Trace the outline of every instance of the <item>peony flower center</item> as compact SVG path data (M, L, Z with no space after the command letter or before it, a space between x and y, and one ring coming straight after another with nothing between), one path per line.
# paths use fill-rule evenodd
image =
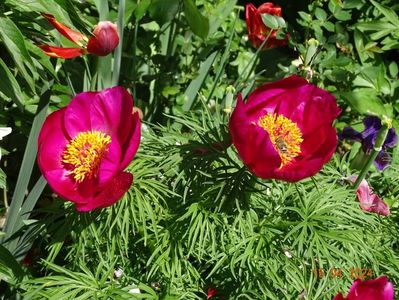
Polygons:
M112 138L109 135L99 131L88 131L86 132L81 132L67 145L62 157L62 162L68 165L70 169L69 173L73 174L74 180L80 183L86 178L92 178L97 176L98 170L103 156L108 152L108 148Z
M258 125L265 130L266 130L275 149L278 153L281 159L280 169L286 165L290 162L302 152L300 146L303 140L302 138L302 134L296 123L293 122L289 119L282 115L268 113L264 116L260 117L258 121Z

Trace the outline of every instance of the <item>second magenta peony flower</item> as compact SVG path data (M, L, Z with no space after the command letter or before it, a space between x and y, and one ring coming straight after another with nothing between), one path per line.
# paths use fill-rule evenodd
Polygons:
M132 174L124 171L134 157L139 146L141 125L138 112L133 112L133 101L129 93L123 87L116 87L97 92L83 92L74 97L68 106L50 114L45 121L38 138L38 165L43 175L54 192L66 200L74 202L78 211L88 211L109 206L119 200L129 188L133 179Z
M331 158L336 148L337 142L336 131L332 125L333 121L337 118L341 111L337 105L334 97L328 92L308 83L305 79L297 76L291 76L281 80L263 85L250 94L244 104L240 94L229 124L232 140L241 158L250 171L259 177L266 179L276 179L293 182L315 175Z

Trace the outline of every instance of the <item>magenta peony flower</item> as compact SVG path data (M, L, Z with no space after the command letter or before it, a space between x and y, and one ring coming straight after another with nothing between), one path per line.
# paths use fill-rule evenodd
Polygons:
M133 100L129 93L122 87L114 87L98 92L87 92L81 93L74 97L68 106L50 114L46 119L39 135L38 144L38 164L44 176L55 193L69 201L74 202L78 211L88 211L109 206L118 201L129 188L133 179L132 174L124 171L134 157L140 142L140 131L141 125L138 112L133 113Z
M346 298L345 299L341 293L339 293L335 296L333 300L394 300L394 288L392 283L388 281L388 277L384 276L372 280L362 281L359 279L353 282L352 286Z
M337 140L336 131L331 125L341 111L337 106L335 99L331 94L309 83L304 79L297 76L292 76L281 80L263 85L250 94L246 102L243 102L240 94L229 124L230 131L233 143L237 149L239 155L249 170L259 177L267 179L271 178L294 182L316 174L331 158L336 148Z
M376 213L380 215L386 216L390 215L390 210L388 205L377 195L373 191L370 187L367 181L363 179L360 184L356 192L357 196L358 201L359 199L361 209L365 211L370 212ZM357 176L352 176L348 179L353 183L356 183Z

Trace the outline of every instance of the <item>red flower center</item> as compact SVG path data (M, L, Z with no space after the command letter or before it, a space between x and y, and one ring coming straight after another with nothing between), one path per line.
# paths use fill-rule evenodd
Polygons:
M70 141L63 153L62 160L70 169L69 174L73 174L74 179L79 183L83 181L86 178L91 178L96 177L102 158L108 151L108 147L111 141L111 137L109 135L99 131L88 131L79 133L72 141Z
M303 140L302 138L302 134L296 123L282 115L268 113L264 116L260 117L258 121L258 125L265 130L266 130L275 149L278 153L281 159L280 169L286 165L290 162L302 152L300 146Z

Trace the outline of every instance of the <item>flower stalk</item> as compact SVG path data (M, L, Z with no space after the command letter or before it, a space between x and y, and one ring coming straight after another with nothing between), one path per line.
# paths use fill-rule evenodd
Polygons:
M382 126L378 134L373 149L367 160L360 173L354 185L354 189L358 188L361 182L365 177L371 165L375 160L377 156L382 149L384 143L388 134L389 129L392 128L392 121L389 119L385 119L381 121Z

